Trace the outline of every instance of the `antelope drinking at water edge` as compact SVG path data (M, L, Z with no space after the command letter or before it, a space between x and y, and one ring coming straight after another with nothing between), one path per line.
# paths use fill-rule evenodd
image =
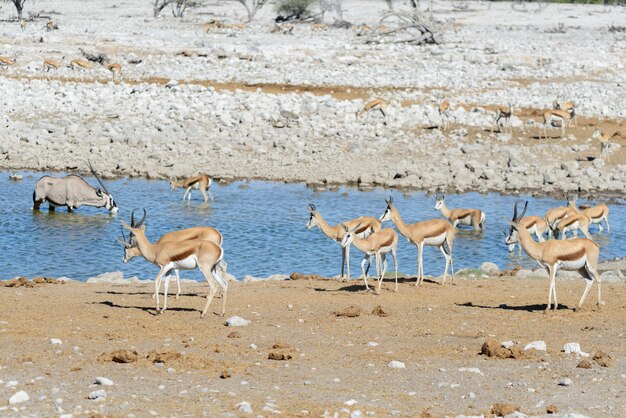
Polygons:
M183 202L187 196L189 203L191 198L191 189L199 190L202 194L205 202L208 202L208 196L210 196L212 202L214 202L214 197L211 191L212 179L207 175L200 175L192 177L180 181L172 180L170 182L170 192L176 188L186 188L185 192L183 196Z

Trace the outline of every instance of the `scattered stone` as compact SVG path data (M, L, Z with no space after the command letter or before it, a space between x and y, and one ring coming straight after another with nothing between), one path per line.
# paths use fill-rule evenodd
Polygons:
M393 360L388 363L388 367L396 369L405 369L406 367L404 363L402 362Z
M559 382L559 386L571 386L573 383L573 381L569 378L561 378Z
M567 354L573 353L574 354L580 355L585 357L589 356L589 354L582 351L580 346L579 343L572 342L570 343L566 343L564 346L563 351Z
M479 269L488 274L492 274L495 275L499 274L500 270L498 266L494 263L490 262L483 262L480 267L481 268Z
M607 354L601 351L597 351L594 355L592 359L594 361L599 365L602 367L611 367L612 363L612 361L611 357Z
M584 358L578 363L577 368L590 369L592 368L592 364L590 360L586 358Z
M339 317L357 317L363 314L363 310L359 307L358 306L350 305L342 310L334 312L334 316L335 315Z
M249 347L254 350L256 350L258 348L256 344L252 343L251 343Z
M389 316L389 313L383 309L381 305L377 305L373 310L371 314L374 315L381 317L385 317Z
M241 338L241 336L238 332L234 331L229 334L228 334L227 338Z
M281 361L288 360L293 358L293 356L291 353L282 351L271 351L268 355L268 359L270 360L274 360Z
M507 415L504 417L502 418L525 418L529 417L527 415L517 411Z
M434 418L434 417L431 412L430 408L425 409L427 410L422 411L420 418Z
M222 379L226 379L231 377L231 374L228 369L223 369L221 373L220 374L220 378Z
M358 403L357 402L357 401L353 399L351 399L349 400L344 402L345 405L352 406Z
M97 357L97 361L102 362L110 362L110 361L118 363L132 363L138 361L138 355L137 351L133 351L123 349L117 350L109 353L103 353Z
M228 318L225 323L226 326L241 327L249 325L251 321L250 320L246 320L238 316L233 316L229 318Z
M469 372L483 375L479 368L469 368L463 367L458 369L459 372Z
M98 390L90 392L88 396L88 399L93 400L103 400L105 399L107 394L106 391L101 389L102 390Z
M534 341L528 344L524 347L524 351L525 350L533 349L541 351L546 351L547 347L545 342L540 340L541 341Z
M360 418L364 416L362 412L359 410L354 410L356 411L352 411L350 415L350 418Z
M557 406L553 405L549 405L548 407L547 405L546 412L548 414L555 414L559 412L559 410Z
M251 406L248 402L242 402L238 404L237 403L238 410L243 413L248 414L252 414L253 412L253 410Z
M114 384L113 381L107 378L103 377L96 377L94 384L98 385L111 386Z
M499 403L495 403L491 408L491 413L497 416L502 417L516 412L519 411L520 407L519 406L515 406L511 404Z
M50 343L53 345L62 345L62 340L56 338L52 338L51 340L50 338Z
M20 391L11 396L9 400L9 405L12 405L24 402L29 400L30 399L28 394L24 391Z
M368 341L367 346L371 347L375 347L379 345L379 343L375 342L369 342Z

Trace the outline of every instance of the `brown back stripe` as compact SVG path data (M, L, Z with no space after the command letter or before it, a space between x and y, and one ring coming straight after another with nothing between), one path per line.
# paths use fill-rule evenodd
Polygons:
M470 216L473 214L473 210L471 209L457 209L457 214L456 212L457 219L466 218L464 217Z
M530 218L529 222L525 223L527 229L529 229L533 227L537 222L537 219L535 218Z
M177 254L172 257L172 261L178 261L183 260L190 256L190 255L194 254L195 250L195 248L190 248L187 250Z
M567 227L572 225L574 223L579 220L579 217L575 216L569 216L566 218L562 218L564 219L560 221L560 225L559 226L563 227Z
M585 253L585 249L582 246L579 250L566 254L558 256L559 261L575 261L581 259Z
M439 228L434 230L434 234L433 234L428 237L435 237L439 236L448 230L448 225L452 226L446 220L445 223L443 222L439 224Z

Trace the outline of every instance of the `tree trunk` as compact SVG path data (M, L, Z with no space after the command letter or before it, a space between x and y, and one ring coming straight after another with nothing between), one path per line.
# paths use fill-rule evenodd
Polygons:
M18 16L18 20L21 21L23 18L23 2L21 0L13 1L16 8Z

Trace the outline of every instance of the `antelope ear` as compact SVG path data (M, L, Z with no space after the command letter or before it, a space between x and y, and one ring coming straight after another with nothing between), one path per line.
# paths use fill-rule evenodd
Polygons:
M99 188L97 188L96 191L96 195L100 197L102 197L102 190Z
M120 222L123 228L124 228L132 232L133 232L134 228L133 228L126 223L125 221L121 220L120 221Z
M343 223L340 224L340 225L344 230L344 231L348 232L349 230L349 228Z
M360 222L359 224L357 224L354 228L353 227L351 231L354 232L360 228L361 224Z
M116 240L120 243L126 248L129 248L130 247L129 243L128 243L124 240L123 240L118 237L116 237Z
M512 221L505 217L502 218L512 227L516 230L518 230L518 224Z

